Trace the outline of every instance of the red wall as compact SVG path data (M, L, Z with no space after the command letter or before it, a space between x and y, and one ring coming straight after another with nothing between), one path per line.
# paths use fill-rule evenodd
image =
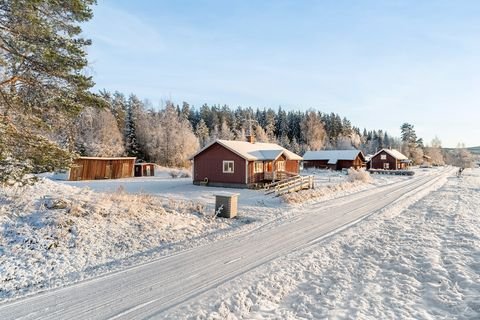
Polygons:
M194 165L193 182L200 182L207 178L210 183L218 183L245 184L246 168L246 160L217 143L215 143L194 158ZM234 161L234 173L223 173L223 161L225 160Z
M384 163L389 163L389 169L387 170L397 170L397 162L396 158L392 157L391 155L384 151L381 152L374 157L372 157L369 169L384 169ZM382 153L386 155L386 160L382 160L381 157Z

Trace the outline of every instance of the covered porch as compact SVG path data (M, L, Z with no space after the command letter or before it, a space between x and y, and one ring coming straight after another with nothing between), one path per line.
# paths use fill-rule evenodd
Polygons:
M267 183L284 180L299 175L299 160L289 160L283 155L274 160L253 161L251 165L252 167L252 173L250 176L250 182L255 183Z

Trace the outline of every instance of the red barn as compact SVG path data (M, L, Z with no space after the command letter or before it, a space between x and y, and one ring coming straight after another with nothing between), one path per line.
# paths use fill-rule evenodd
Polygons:
M372 156L367 167L370 169L398 170L402 170L407 169L411 162L407 157L398 151L394 149L382 149Z
M339 170L353 168L358 169L364 167L366 162L364 156L362 152L358 150L323 150L319 151L307 151L303 156L303 168L319 168L324 169Z
M268 143L260 143L241 141L221 140L217 140L202 149L192 157L193 161L193 184L204 184L212 186L237 187L242 188L252 187L268 182L281 180L299 174L299 165L302 157L276 144Z

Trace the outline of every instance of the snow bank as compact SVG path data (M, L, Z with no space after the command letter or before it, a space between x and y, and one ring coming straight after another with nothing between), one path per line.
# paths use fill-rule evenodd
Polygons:
M173 318L244 319L324 319L329 318L370 319L480 319L480 217L478 213L480 205L480 169L466 172L462 179L451 176L432 184L413 200L401 199L394 205L335 236L304 250L274 261L219 287L216 291L204 296L198 304L187 306L169 314ZM421 201L413 203L427 194Z
M311 200L325 199L331 197L340 193L345 194L353 192L362 190L368 187L361 181L356 181L350 182L346 181L340 183L321 186L316 185L315 189L302 190L298 192L285 194L281 196L282 200L290 204L302 203Z
M353 169L349 169L347 175L337 171L323 170L317 170L319 169L308 172L314 176L315 189L304 190L294 193L285 194L281 196L283 201L290 204L302 203L307 201L331 198L332 196L345 195L354 192L371 188L374 181L369 173L363 169L357 170ZM325 181L325 177L328 177L328 182Z
M169 168L156 165L155 166L155 176L157 177L170 178L186 178L191 177L191 169L183 168Z

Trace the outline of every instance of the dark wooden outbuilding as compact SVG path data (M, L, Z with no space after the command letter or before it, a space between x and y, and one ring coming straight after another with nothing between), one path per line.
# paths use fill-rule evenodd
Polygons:
M135 157L81 157L76 159L70 170L69 180L73 181L84 180L111 179L133 177L134 169Z
M368 169L398 170L403 170L407 169L411 162L407 157L398 151L394 149L382 149L372 156L367 166Z
M135 177L148 176L154 176L155 174L154 170L155 168L155 164L153 163L135 163L134 168L134 175Z
M205 147L192 157L193 163L193 183L214 186L235 187L244 188L251 187L268 182L281 180L291 176L295 176L299 174L299 164L302 159L302 157L276 144L266 143L259 143L243 141L218 140Z
M366 166L366 162L365 157L361 151L357 150L323 150L319 151L308 151L304 154L303 159L303 168L315 168L324 169L339 170L353 168L358 169Z

